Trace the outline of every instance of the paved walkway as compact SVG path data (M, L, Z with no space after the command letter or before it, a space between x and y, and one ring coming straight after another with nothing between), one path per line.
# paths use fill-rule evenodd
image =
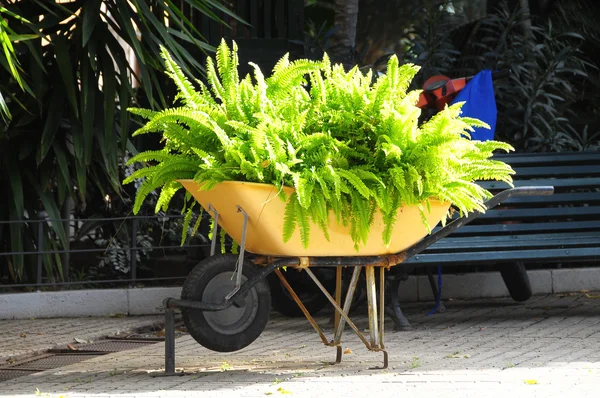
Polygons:
M163 365L163 343L95 358L81 363L0 383L0 397L46 396L51 397L257 397L288 395L299 397L359 396L388 397L414 396L421 397L546 397L597 397L600 393L600 300L578 295L536 297L524 304L517 304L507 299L447 302L447 312L430 317L424 316L431 304L414 304L403 308L416 328L409 332L393 332L389 323L386 339L391 365L387 370L369 369L381 364L381 354L368 353L348 328L344 347L350 351L341 365L330 365L336 350L324 346L305 319L288 319L274 315L266 330L255 343L236 353L215 353L204 349L187 336L176 339L177 367L193 373L184 377L153 378L148 374L160 370ZM148 322L148 318L104 319L104 321L128 324ZM35 320L29 330L43 330L50 321ZM361 329L367 327L366 316L355 318ZM327 315L318 319L331 332ZM10 321L12 330L18 330L19 321ZM1 349L6 349L3 335Z
M163 322L164 317L154 316L128 317L109 317L65 318L43 319L13 320L0 320L0 365L44 352L52 348L63 348L66 344L73 343L77 340L86 341L93 341L99 338L126 332L130 330L153 325Z

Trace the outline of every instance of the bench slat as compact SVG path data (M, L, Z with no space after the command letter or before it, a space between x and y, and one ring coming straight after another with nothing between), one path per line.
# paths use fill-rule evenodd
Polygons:
M552 153L500 154L494 156L494 159L501 160L510 164L513 166L524 165L543 165L574 164L600 164L600 152L566 153Z
M513 167L516 173L513 178L520 180L528 179L534 177L567 177L571 178L576 177L585 177L600 176L600 166L596 164L594 165L560 166L553 165L551 166L537 167L533 166L525 167Z
M562 232L551 233L529 234L496 235L493 240L501 242L504 241L525 240L562 239L569 239L572 237L586 238L593 237L598 237L600 240L600 231L580 231L570 232L560 231ZM441 240L429 247L432 247L442 245L447 245L451 247L456 244L466 241L473 242L483 242L490 243L490 237L486 236L481 236L455 237L455 233Z
M537 223L507 224L479 225L469 225L461 227L451 235L451 237L469 235L491 235L534 232L532 233L547 231L551 232L562 231L574 231L572 230L586 231L595 230L600 232L600 221L575 221L571 222L559 222Z
M578 207L561 207L539 208L504 209L501 210L489 211L479 216L478 220L519 220L529 220L541 218L547 218L551 217L558 218L580 217L583 216L587 217L600 216L600 206L580 206Z
M589 204L600 203L600 192L581 192L579 193L557 193L547 196L529 196L511 197L502 204L524 204L531 205L535 204L540 205L548 205L579 204L584 203Z
M552 238L547 237L532 239L524 239L522 236L517 239L512 235L513 239L507 240L500 240L496 238L490 240L474 241L470 239L455 239L448 242L444 239L426 249L425 254L441 252L450 253L470 251L475 251L492 250L502 248L516 248L539 249L551 247L563 248L568 247L587 247L600 246L600 236L589 237L585 238L580 236L566 237L565 236Z
M410 258L403 263L408 264L424 264L447 265L453 264L462 265L468 265L476 263L487 263L513 261L531 261L540 260L549 261L570 260L568 261L591 259L597 258L600 254L600 247L586 247L584 248L575 248L555 249L533 250L493 251L453 253L420 254Z
M556 188L579 188L596 187L600 186L600 178L575 178L571 179L547 179L525 180L518 180L514 181L514 187L533 186L553 186ZM501 190L509 188L511 187L504 182L494 181L482 181L477 184L488 190Z

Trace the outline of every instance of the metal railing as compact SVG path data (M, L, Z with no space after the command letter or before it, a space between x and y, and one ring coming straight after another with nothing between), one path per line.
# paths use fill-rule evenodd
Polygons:
M3 284L0 280L0 293L8 289L33 287L38 291L45 287L52 287L101 284L128 284L132 287L141 282L157 282L180 281L184 280L186 276L158 277L152 277L138 278L138 263L137 252L142 251L168 250L203 249L210 250L210 243L205 237L202 244L177 244L138 246L139 227L141 222L154 220L163 221L178 219L182 219L184 215L152 215L150 216L132 216L126 217L53 219L47 218L12 221L0 221L0 225L13 224L19 223L37 229L35 250L29 251L16 251L0 252L0 262L4 258L14 256L37 256L35 282L29 283L15 283ZM44 255L69 255L79 253L101 253L105 255L111 252L120 252L129 252L129 270L126 277L109 279L81 280L61 280L44 281ZM128 247L113 247L109 244L105 247L78 249L71 249L70 243L64 248L56 250L51 250L44 247L44 241L48 234L47 228L51 228L52 223L69 223L69 229L80 227L83 222L100 222L105 223L122 221L120 228L126 223L130 223L129 228L129 234ZM59 238L54 236L56 243L60 242ZM102 228L104 226L100 225L94 229ZM63 279L67 278L63 274Z

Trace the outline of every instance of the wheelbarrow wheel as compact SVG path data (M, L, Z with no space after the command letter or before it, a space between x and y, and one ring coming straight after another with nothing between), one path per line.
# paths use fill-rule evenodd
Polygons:
M529 277L528 276L526 268L522 262L518 262L514 263L501 265L500 268L501 275L510 294L514 301L520 302L528 300L532 295L532 291Z
M221 352L229 352L239 350L249 345L262 333L268 321L271 304L271 298L268 283L263 279L251 288L241 302L224 310L218 311L206 311L182 309L183 322L191 336L201 345L211 350ZM233 273L236 267L238 256L229 254L212 256L199 263L189 274L184 284L181 297L185 300L193 300L216 304L221 303L227 294L233 290L234 286ZM253 264L245 263L243 267L242 283L254 276L258 272Z

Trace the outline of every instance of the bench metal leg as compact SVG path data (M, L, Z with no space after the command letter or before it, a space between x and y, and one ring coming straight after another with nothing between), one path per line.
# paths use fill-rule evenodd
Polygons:
M426 270L431 289L436 303L439 301L439 305L436 312L440 313L444 313L446 309L441 299L441 297L439 297L440 293L438 285L433 276L432 269L431 267L426 267Z
M412 326L400 308L398 294L399 286L401 281L397 277L393 277L388 279L387 284L389 288L391 301L391 306L386 307L386 311L387 315L391 318L394 323L394 331L405 331L412 330Z

